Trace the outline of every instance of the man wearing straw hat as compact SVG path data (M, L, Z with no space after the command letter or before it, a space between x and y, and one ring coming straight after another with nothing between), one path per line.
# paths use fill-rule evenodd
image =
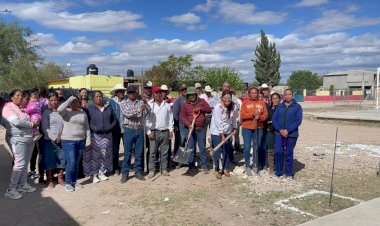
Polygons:
M114 129L112 133L113 155L113 173L117 175L120 175L119 157L119 153L120 141L123 137L123 131L124 133L123 124L123 115L121 114L120 105L121 101L125 99L125 90L126 90L122 84L117 84L109 90L112 97L108 102L108 103L111 107L113 110L114 115L117 121L117 124Z

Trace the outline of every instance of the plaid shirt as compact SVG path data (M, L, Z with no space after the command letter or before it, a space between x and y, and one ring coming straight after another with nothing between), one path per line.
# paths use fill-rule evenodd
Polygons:
M125 100L123 100L120 105L122 114L123 114L124 118L124 125L133 126L141 126L143 125L142 120L143 122L143 111L141 111L141 106L143 103L143 101L139 100L132 101L129 99ZM149 114L150 112L150 108L148 104L146 104L146 113Z

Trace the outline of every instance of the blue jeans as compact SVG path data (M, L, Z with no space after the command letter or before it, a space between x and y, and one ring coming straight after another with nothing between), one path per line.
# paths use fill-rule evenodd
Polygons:
M254 152L253 155L253 168L256 173L258 169L258 146L261 140L262 134L262 129L257 129L257 134L255 129L252 129L242 128L242 133L244 145L243 150L244 148L244 153L245 165L246 167L250 167L251 162L250 161L250 150L252 146L252 141L253 143L253 148Z
M223 153L223 169L231 169L231 165L232 165L230 156L233 155L232 142L230 138L221 148L214 153L213 158L216 172L220 171L219 161L222 151ZM221 139L219 135L212 135L212 139L213 147L216 147L221 141ZM225 137L229 136L227 135L229 134L225 134Z
M65 180L66 184L73 184L77 182L78 176L79 164L83 151L85 147L85 140L61 140L62 146L64 153L66 161L65 173L66 171Z
M279 134L275 134L275 167L276 173L275 171L276 176L282 176L283 162L283 153L285 148L285 174L287 177L291 177L294 175L293 170L293 161L294 149L298 138L296 137L292 137L284 138Z
M189 168L195 168L195 159L196 153L195 148L195 144L198 143L199 151L200 151L201 167L203 168L207 168L207 155L205 150L206 140L206 132L205 128L199 128L194 131L193 131L190 137L189 144L188 142L188 147L189 149L193 149L193 153L194 154L190 155L189 162ZM185 130L187 130L186 134L188 133L188 129Z
M136 129L124 128L124 134L123 138L124 146L124 159L122 164L122 168L121 172L123 176L128 176L131 164L131 157L133 149L134 149L135 158L134 169L135 174L142 174L143 155L144 155L143 151L144 147L144 133L143 129Z

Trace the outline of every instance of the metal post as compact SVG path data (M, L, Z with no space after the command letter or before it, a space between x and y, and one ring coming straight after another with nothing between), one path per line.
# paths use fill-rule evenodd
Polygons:
M333 191L333 179L335 164L336 149L337 143L338 127L336 129L335 147L334 148L333 162L332 173L331 180L330 191L329 206L331 206L332 197Z
M377 82L376 87L376 109L379 109L379 81L380 67L378 69L377 67L377 71L376 84Z

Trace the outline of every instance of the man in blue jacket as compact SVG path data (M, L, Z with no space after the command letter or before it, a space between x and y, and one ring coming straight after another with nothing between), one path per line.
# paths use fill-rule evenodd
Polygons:
M111 87L110 93L112 97L108 102L108 104L112 107L114 115L117 121L117 123L114 129L112 134L113 140L113 173L117 175L120 175L119 157L120 141L121 139L122 141L124 131L123 126L123 116L121 113L120 107L121 101L125 99L125 93L126 89L124 88L123 84L116 84L112 89Z
M293 170L293 163L294 149L299 135L299 131L298 129L302 122L302 116L303 112L302 108L293 98L293 91L290 89L286 89L284 92L284 101L279 105L274 113L272 120L275 131L275 173L277 177L282 176L283 162L283 152L285 149L285 175L287 180L292 180L294 175Z

